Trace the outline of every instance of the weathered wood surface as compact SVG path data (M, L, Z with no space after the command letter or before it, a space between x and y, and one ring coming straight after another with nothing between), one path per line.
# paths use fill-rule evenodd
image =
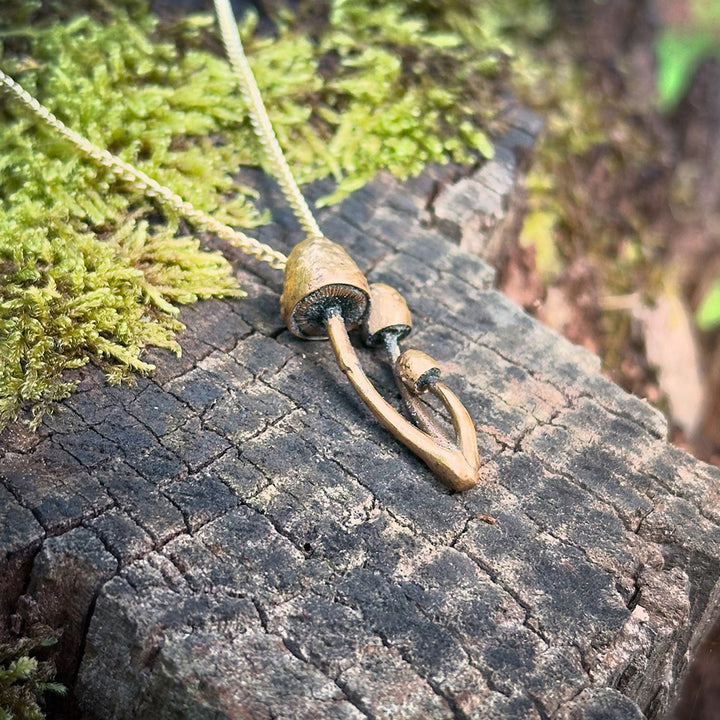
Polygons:
M182 359L157 352L158 372L135 387L107 388L96 369L85 370L80 390L34 435L16 426L0 437L0 536L3 615L15 631L38 620L63 628L61 670L86 712L99 718L515 718L542 719L659 717L670 704L696 633L713 618L720 588L720 480L718 472L665 443L666 422L655 410L599 376L597 359L540 326L490 287L493 273L483 262L462 252L449 237L470 242L493 233L476 210L494 202L500 218L516 172L513 154L502 149L496 162L435 198L436 228L422 227L439 168L404 186L382 177L321 218L326 233L346 246L373 280L399 287L414 312L416 330L406 343L434 355L476 421L484 467L481 487L453 495L373 421L337 368L328 344L297 341L283 329L278 312L279 276L238 259L248 299L187 307ZM285 248L297 239L286 210L262 237ZM376 354L359 350L368 370L391 397L391 376ZM506 138L511 146L529 143L532 117Z

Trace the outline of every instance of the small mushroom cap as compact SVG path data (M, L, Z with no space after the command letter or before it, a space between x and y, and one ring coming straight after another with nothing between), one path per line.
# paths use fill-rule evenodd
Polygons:
M385 336L389 334L393 335L400 341L412 331L412 321L410 312L404 299L400 293L391 286L381 283L372 283L370 287L370 309L363 330L364 339L366 344L373 347L383 345Z
M402 353L396 361L396 369L402 381L409 389L418 394L425 392L439 379L441 371L434 359L424 352L413 349L409 349Z
M326 322L329 312L340 312L348 329L359 326L365 316L369 303L369 289L367 281L355 263L342 247L323 237L311 237L297 244L291 252L286 263L283 290L280 300L282 315L289 330L298 337L306 339L327 339Z

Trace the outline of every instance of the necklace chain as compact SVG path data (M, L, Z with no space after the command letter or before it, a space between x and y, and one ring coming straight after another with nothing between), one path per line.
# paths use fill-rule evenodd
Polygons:
M0 69L0 85L12 93L18 101L51 128L67 140L84 155L110 171L134 190L157 200L199 229L212 232L226 242L274 268L283 270L287 259L285 255L202 212L187 201L143 172L106 150L101 149L67 126L9 76ZM248 107L251 123L272 172L279 184L285 198L302 228L309 237L324 237L292 174L273 129L256 82L241 43L234 14L228 0L215 0L215 7L223 41L229 61L238 79L240 89Z
M51 112L10 77L0 70L0 84L37 117L67 140L84 155L107 169L134 190L157 200L199 229L213 233L232 246L276 269L284 269L287 259L284 254L219 221L198 209L168 188L162 185L148 175L106 150L101 149L67 126Z
M318 224L299 188L285 158L270 121L260 92L242 46L236 22L229 0L214 0L217 17L227 57L238 78L240 89L248 107L252 125L272 172L279 184L286 200L292 209L299 223L308 236L323 237Z

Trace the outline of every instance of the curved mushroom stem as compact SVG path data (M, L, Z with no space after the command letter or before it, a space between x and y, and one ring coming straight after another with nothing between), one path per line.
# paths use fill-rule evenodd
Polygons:
M458 447L450 447L424 432L400 415L378 392L366 376L348 336L342 316L336 312L328 314L326 327L339 365L357 392L381 424L386 429L427 464L430 469L451 489L460 491L469 489L478 483L479 459L474 425L467 411L457 397L441 383L436 383L429 389L439 397L450 413L458 440Z
M383 334L383 340L384 346L390 360L393 365L400 355L399 340L396 333L386 331Z
M395 333L387 331L383 334L384 346L390 363L393 369L393 375L399 392L405 406L413 421L437 442L447 447L453 447L452 442L448 440L444 432L429 414L424 403L418 395L411 392L402 380L397 367L397 361L400 356L399 339Z

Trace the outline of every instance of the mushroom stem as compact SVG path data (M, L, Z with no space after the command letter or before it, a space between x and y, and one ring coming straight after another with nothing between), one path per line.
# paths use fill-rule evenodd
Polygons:
M420 397L410 391L402 380L398 372L396 362L400 356L399 340L398 334L389 329L385 329L382 338L384 347L393 370L393 375L399 392L406 409L415 423L436 441L450 448L454 447L452 442L448 440L445 434L438 424L434 421L427 411L424 403Z
M385 331L382 338L385 349L390 360L393 365L400 355L399 343L399 339L396 332Z
M437 394L449 410L458 439L459 448L448 447L418 428L403 417L380 395L365 374L355 351L349 339L343 318L340 314L331 312L327 314L326 328L339 365L359 395L384 428L425 462L432 471L452 490L468 490L478 482L479 461L474 426L466 410L454 394L443 386Z

